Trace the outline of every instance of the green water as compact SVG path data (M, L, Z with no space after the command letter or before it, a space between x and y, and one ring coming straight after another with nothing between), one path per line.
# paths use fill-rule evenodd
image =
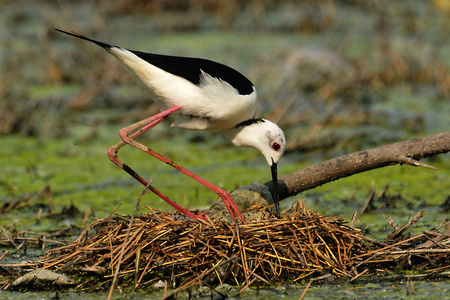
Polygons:
M449 291L448 283L430 281L413 283L414 293L407 286L406 282L378 282L363 284L335 284L312 286L307 290L303 299L327 299L331 297L334 299L428 299L432 300L437 299L446 299ZM270 299L299 299L306 286L295 286L287 285L276 289L247 289L239 296L234 293L228 295L227 299L251 299L255 300ZM33 292L34 296L43 299L54 298L56 294L63 299L107 299L108 293L83 293L71 291L61 291L59 292ZM163 291L145 292L147 293L125 292L122 294L117 291L113 294L112 299L161 299L164 295ZM198 299L223 299L218 293L212 292L209 289L204 287L201 292L195 291L191 292L191 297ZM0 296L3 299L29 299L29 293L24 293L0 291ZM184 292L177 295L176 299L189 299L189 292Z
M84 142L68 139L61 141L41 142L35 139L18 136L2 137L2 142L9 146L0 149L0 162L4 167L0 176L2 201L9 201L30 197L48 184L51 189L51 201L57 211L71 203L81 211L89 209L98 217L105 216L116 206L122 203L117 213L130 214L143 188L140 184L112 163L106 155L107 148L116 141L107 135L111 130L112 135L118 131L112 127L100 130L106 135L99 135L94 141ZM405 166L393 166L360 174L331 183L285 200L283 207L287 207L298 199L303 199L307 206L325 215L340 216L348 220L353 212L360 210L369 194L371 184L379 194L386 184L390 184L390 193L403 198L388 208L380 208L370 214L364 215L359 219L362 224L373 226L385 225L388 216L395 216L400 224L405 222L407 218L421 210L425 211L425 220L434 227L447 216L444 212L440 213L438 206L443 203L450 188L449 176L449 160L438 159L428 163L440 168L435 170ZM207 144L189 142L189 135L204 133L192 133L164 139L157 135L141 141L200 176L221 187L228 190L253 182L265 182L270 180L270 170L259 153L255 149L230 147L222 136L206 133ZM173 199L191 208L205 208L218 199L215 194L186 176L148 155L130 147L124 147L119 154L120 158L148 180L154 178L154 185ZM17 222L18 227L27 227L35 223L37 206L25 209L12 211L2 215L2 225ZM308 163L289 155L280 164L279 173L284 174L305 167ZM164 201L152 194L144 194L141 204L164 210L172 209ZM35 203L47 203L50 199L41 196Z

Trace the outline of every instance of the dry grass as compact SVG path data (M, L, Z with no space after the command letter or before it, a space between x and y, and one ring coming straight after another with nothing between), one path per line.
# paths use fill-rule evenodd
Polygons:
M358 230L347 225L340 219L322 216L311 211L298 202L296 207L278 219L273 218L239 225L225 221L215 221L189 220L178 214L161 212L145 213L135 218L130 227L130 217L122 215L100 219L88 226L76 241L68 245L49 251L33 267L41 268L79 275L78 289L87 290L104 289L105 284L110 284L116 272L120 280L119 285L137 288L146 288L161 280L174 287L173 293L178 293L194 286L214 286L225 283L241 287L241 291L250 286L273 285L288 281L293 282L313 280L319 276L323 279L333 279L344 278L351 281L372 275L392 275L397 268L419 271L425 276L448 276L449 269L450 237L448 224L443 224L441 229L408 238L404 234L414 221L399 227L384 243L374 241L366 237ZM253 208L257 214L265 207ZM120 270L115 269L120 262Z

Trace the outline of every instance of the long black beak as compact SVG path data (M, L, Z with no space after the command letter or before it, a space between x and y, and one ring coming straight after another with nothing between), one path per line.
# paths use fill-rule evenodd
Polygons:
M279 201L278 184L277 167L277 163L274 163L273 158L272 161L271 169L272 177L272 184L273 182L272 190L272 197L275 205L276 215L278 218L280 213L279 206Z

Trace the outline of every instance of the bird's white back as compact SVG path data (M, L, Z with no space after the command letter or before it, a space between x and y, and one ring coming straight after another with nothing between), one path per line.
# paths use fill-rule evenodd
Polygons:
M250 95L240 95L238 91L229 84L202 71L200 84L196 85L185 79L165 71L147 62L128 50L118 47L112 47L107 51L117 58L129 68L151 92L154 99L160 107L165 109L177 105L182 106L181 113L174 122L172 126L195 130L228 129L248 119L254 118L257 107L257 96L255 88Z

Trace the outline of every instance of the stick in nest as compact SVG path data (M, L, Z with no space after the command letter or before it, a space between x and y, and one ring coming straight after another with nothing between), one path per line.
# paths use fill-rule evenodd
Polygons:
M117 280L120 269L121 264L125 250L126 245L127 245L134 219L140 204L140 200L154 180L154 178L152 178L141 192L138 198L130 220L129 223L125 239L122 245L122 247L118 261L114 275L113 281L111 285L110 291L108 296L108 300L110 300L111 299L115 284Z

